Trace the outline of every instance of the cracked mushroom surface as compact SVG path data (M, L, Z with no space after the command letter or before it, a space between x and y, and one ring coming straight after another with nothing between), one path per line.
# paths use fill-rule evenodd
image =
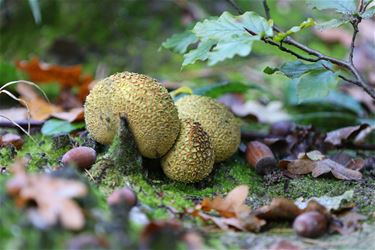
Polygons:
M202 180L210 174L213 168L214 160L214 151L208 134L204 130L200 124L190 119L183 119L181 122L181 130L176 142L172 149L163 157L161 162L164 173L171 179L182 182L189 183L197 182Z
M190 95L181 98L176 103L180 119L184 119L189 118L196 122L199 122L203 128L209 135L215 152L215 162L224 161L233 155L239 147L241 134L240 129L240 123L229 109L224 105L209 97L194 95Z

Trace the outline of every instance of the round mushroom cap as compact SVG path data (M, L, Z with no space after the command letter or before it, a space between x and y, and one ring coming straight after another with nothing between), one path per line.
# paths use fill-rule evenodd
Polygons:
M118 73L109 77L114 85L113 101L112 103L113 117L119 120L120 117L126 117L140 152L144 156L150 158L159 158L166 154L171 148L176 140L180 130L180 121L178 117L178 112L172 98L165 87L164 87L154 79L145 75L127 72Z
M233 155L237 150L240 144L240 139L241 135L240 128L240 124L231 111L224 105L209 97L194 95L190 95L181 98L176 103L180 119L184 119L189 118L196 122L199 122L203 128L209 135L215 152L215 162L224 161Z
M181 130L176 142L173 147L162 159L161 163L164 173L171 179L182 182L189 183L200 181L209 175L213 169L214 159L214 151L209 137L199 123L189 119L183 119L181 122Z
M87 129L90 135L98 142L104 144L110 144L118 131L121 116L127 119L139 150L142 155L149 158L159 158L166 154L173 145L179 133L180 127L180 121L178 117L178 112L173 100L166 89L154 79L145 75L128 72L122 72L110 76L100 81L90 92L86 99L85 108L85 120Z

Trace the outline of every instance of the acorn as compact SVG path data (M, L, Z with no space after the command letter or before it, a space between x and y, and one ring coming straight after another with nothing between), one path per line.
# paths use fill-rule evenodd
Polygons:
M316 211L309 211L311 212L306 212L300 215L294 220L293 227L294 231L300 236L310 238L316 238L322 235L327 231L328 225L327 217L320 213Z
M251 141L247 146L246 153L246 157L247 161L251 166L255 168L256 172L257 172L261 174L265 174L271 171L272 171L272 169L276 168L276 160L270 148L266 145L258 141Z
M71 165L75 166L80 169L87 169L89 168L95 163L96 159L96 151L89 147L80 146L82 147L77 147L70 150L64 154L61 161L63 165Z
M107 203L112 206L115 205L117 205L121 203L125 203L128 207L132 207L136 205L137 203L137 197L133 190L127 187L123 187L123 188L114 190L111 195L109 195L107 199Z

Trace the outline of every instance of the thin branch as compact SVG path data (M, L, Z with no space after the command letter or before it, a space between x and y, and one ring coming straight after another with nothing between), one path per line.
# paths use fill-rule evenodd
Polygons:
M375 98L375 91L363 78L355 66L353 62L353 57L355 46L355 40L357 36L358 32L358 25L361 21L361 17L357 17L357 19L351 22L353 26L354 30L350 52L348 61L342 60L332 57L326 55L299 42L295 40L289 36L285 38L282 42L278 43L274 41L270 38L265 37L261 39L266 43L277 47L281 50L294 56L299 59L311 62L315 62L323 60L328 61L334 64L342 67L350 71L354 75L356 79L354 80L349 79L342 75L337 75L342 79L348 82L356 85L360 87L366 91L374 100ZM312 58L304 56L298 53L283 46L283 43L287 44L299 49L304 52L317 58ZM262 0L265 13L266 19L271 19L270 10L266 0ZM232 0L226 0L239 14L243 14L245 12ZM361 12L365 11L371 1L364 5L362 0L361 0L359 7ZM278 26L274 25L273 30L277 32L284 32ZM256 33L246 28L245 29L248 33L253 36L257 35Z
M265 15L267 19L271 19L270 10L270 9L267 3L267 0L263 0L263 7L265 11Z
M234 0L226 0L238 13L238 14L242 15L244 12L235 2Z
M359 32L358 25L361 21L361 17L358 17L357 19L351 22L354 32L353 32L351 44L350 49L349 59L349 63L353 66L354 66L353 60L353 56L355 47L355 42L358 32Z
M361 17L358 16L357 19L351 22L353 26L354 30L349 58L349 61L342 60L322 54L322 53L294 40L293 38L289 37L286 38L282 41L285 43L293 46L313 56L318 57L315 59L313 59L301 56L301 55L295 52L291 53L291 50L287 50L283 47L281 42L279 47L281 50L291 54L302 60L313 62L324 60L329 61L348 70L355 76L356 80L352 80L348 79L343 76L339 75L340 78L361 87L363 89L375 100L375 91L363 78L353 63L353 52L355 47L354 45L358 32L358 25L361 21ZM270 19L269 10L266 0L263 0L263 6L265 10L267 18ZM273 30L277 32L283 32L280 28L274 25ZM368 6L360 7L364 12L367 7ZM267 42L268 43L275 46L274 44Z

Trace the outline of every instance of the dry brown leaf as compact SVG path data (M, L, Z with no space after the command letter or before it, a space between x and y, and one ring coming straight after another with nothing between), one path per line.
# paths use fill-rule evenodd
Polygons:
M195 217L199 217L201 219L206 222L212 222L218 227L223 230L228 230L232 228L237 230L244 231L258 232L265 223L265 221L250 214L250 208L246 205L244 203L247 197L249 189L247 185L240 185L229 192L225 198L218 196L211 200L212 199L205 198L195 209L191 210L186 210L187 213ZM213 210L219 214L219 216L212 215L207 213Z
M233 217L237 217L244 213L250 213L250 208L244 204L249 190L248 186L244 185L240 185L228 193L225 198L221 198L220 196L216 197L212 200L205 198L200 205L202 210L208 212L211 210L216 210L221 216L229 218Z
M66 112L55 112L50 115L52 116L70 122L79 121L83 120L84 116L84 108L82 107L76 107L78 108L74 108Z
M333 224L332 222L329 230L338 232L343 235L348 235L362 227L360 223L362 221L367 219L367 217L365 216L352 211L348 211L334 216Z
M314 167L314 162L310 160L305 160L299 159L301 160L297 160L289 161L289 162L287 166L287 170L293 174L301 175L303 174L307 174L312 172L315 166Z
M16 87L17 91L20 95L20 99L24 100L27 104L27 108L28 108L30 112L31 118L39 121L43 121L47 119L51 116L52 113L59 112L63 112L62 108L59 107L50 103L36 93L33 87L26 84L19 83Z
M204 213L203 211L197 210L193 210L191 211L187 211L187 213L202 220L207 223L210 222L222 230L226 230L235 229L240 231L259 232L262 226L266 225L266 221L255 216L250 214L244 215L240 218L232 217L230 218L220 217Z
M331 172L337 179L348 180L359 180L362 178L362 174L358 171L346 168L346 167L340 164L329 159L326 159L321 161L317 161L314 163L315 167L312 172L313 177L317 177L325 173Z
M16 66L21 70L25 71L28 75L31 81L40 83L51 82L59 82L63 88L71 88L75 86L80 86L79 95L82 102L89 92L89 85L93 80L92 76L88 75L83 75L82 67L81 65L71 66L63 66L48 64L41 62L38 58L34 57L29 61L17 61Z
M31 118L40 121L44 121L51 117L54 117L71 122L83 120L84 117L83 112L83 107L79 107L73 108L68 111L64 111L61 107L50 103L36 93L34 89L30 86L25 84L19 83L16 88L21 95L21 99L25 101L30 111Z
M313 177L317 177L330 172L338 179L347 180L359 180L362 178L362 174L358 171L364 166L365 162L359 159L349 161L345 166L341 164L330 159L325 159L325 156L318 151L314 151L306 153L302 153L297 157L300 159L294 160L283 160L278 163L281 168L286 168L290 173L298 175L307 174L311 172ZM343 157L338 157L339 159Z
M7 182L6 187L7 191L15 200L17 206L24 207L31 202L37 205L36 207L28 208L27 212L32 223L39 228L47 228L54 225L59 221L66 229L78 230L84 227L85 222L83 213L78 205L72 198L83 197L87 194L87 187L82 183L77 181L57 178L41 174L26 174L24 167L25 162L17 161L12 168L15 176Z
M329 143L335 146L341 145L344 142L349 140L353 138L357 135L363 130L370 126L367 124L362 124L362 125L346 127L335 130L328 133L324 141L324 142Z
M261 219L270 220L292 220L299 215L302 211L293 201L285 198L276 198L272 200L271 204L261 207L255 210L254 212L257 217Z

